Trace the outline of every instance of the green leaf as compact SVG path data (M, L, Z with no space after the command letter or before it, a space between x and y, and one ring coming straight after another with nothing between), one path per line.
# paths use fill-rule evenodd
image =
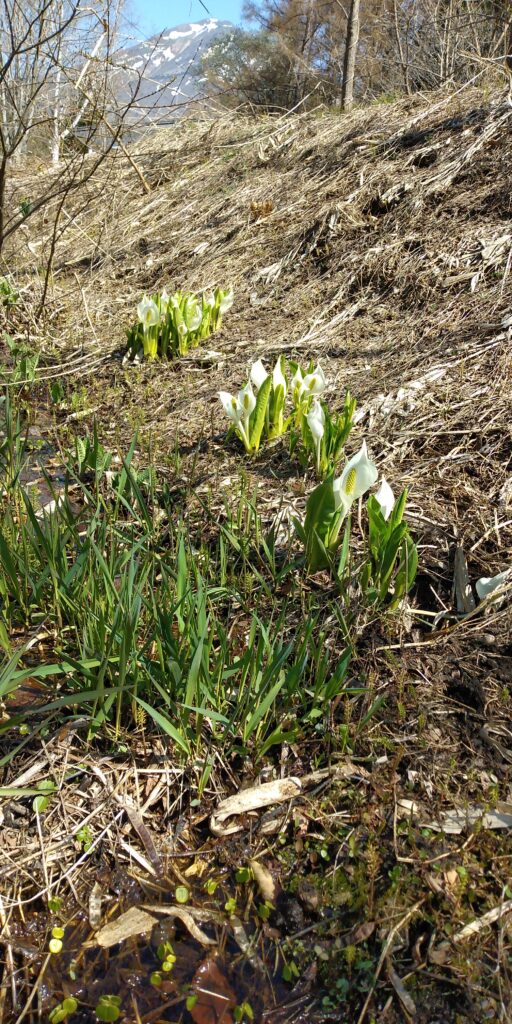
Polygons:
M78 1003L76 999L72 997L67 997L50 1012L49 1017L50 1024L62 1024L62 1022L67 1021L72 1014L78 1009Z
M245 730L245 738L248 739L252 734L261 720L268 711L284 684L286 677L284 672L281 672L277 683L272 688L266 696L256 708L246 725Z
M399 497L396 502L390 518L390 522L392 525L392 529L399 525L402 521L408 494L408 490L405 488Z
M135 699L139 705L145 709L158 726L159 725L165 733L171 737L176 744L183 752L188 754L190 750L189 744L187 740L166 717L137 695Z
M316 487L311 494L307 502L304 529L306 536L306 561L311 572L321 568L328 567L330 563L326 553L326 548L336 520L336 509L333 488L333 474L329 474L325 481Z
M258 391L257 399L255 408L251 417L252 426L249 439L252 451L258 451L265 422L265 417L270 395L272 384L272 378L268 376Z
M302 524L297 517L292 517L292 522L296 532L299 538L305 546L307 542L307 538L306 533Z
M387 543L382 557L380 571L380 599L383 601L387 594L392 573L396 560L399 549L404 538L408 531L407 525L401 522L393 531Z
M386 696L381 694L374 702L371 706L369 710L360 722L359 722L357 730L359 733L371 719L375 716L386 701Z
M285 731L280 727L273 730L258 749L258 759L261 760L271 747L276 745L280 746L285 743L292 743L297 739L298 727L291 730Z
M114 1022L120 1017L121 1013L120 1007L121 1001L120 997L107 995L101 997L96 1007L96 1015L100 1021L107 1022L107 1024Z
M32 803L33 810L41 814L47 810L50 802L50 795L56 791L56 784L50 780L43 780L36 786L40 794L35 797Z
M416 546L411 538L408 534L402 543L400 554L400 563L395 578L393 599L390 605L391 610L396 608L400 601L411 588L415 580L418 564L418 554Z
M349 550L349 546L351 531L351 516L349 515L346 521L337 570L338 581L342 580L347 562Z

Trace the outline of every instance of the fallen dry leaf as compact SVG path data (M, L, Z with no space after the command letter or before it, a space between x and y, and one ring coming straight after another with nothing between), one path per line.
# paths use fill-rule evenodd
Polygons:
M466 830L472 828L476 822L484 829L499 829L512 828L512 803L498 802L493 810L476 805L469 806L462 808L455 808L444 813L437 820L422 820L420 826L448 834L459 834ZM420 816L421 810L416 802L406 799L402 799L397 802L398 813L413 816Z
M406 1013L413 1019L416 1017L416 1006L412 998L406 990L402 980L394 969L390 961L388 959L387 970L388 977Z
M149 933L157 922L157 919L145 911L135 907L133 907L106 925L96 933L96 941L102 948L108 948L131 937Z
M191 984L192 993L198 996L197 1001L190 1011L195 1024L235 1024L232 1012L237 1003L237 998L227 979L220 969L217 961L213 958L209 958L200 965L195 974Z
M89 923L93 929L98 929L100 925L102 916L101 909L102 898L103 894L102 889L99 883L95 882L89 896L89 901L88 905L89 909Z
M243 790L236 794L222 801L210 819L210 830L217 835L227 835L240 830L243 826L237 823L223 828L222 824L227 818L271 805L280 803L298 796L302 791L302 785L300 780L294 777L290 777L285 779L277 780L252 788Z
M210 937L197 925L196 920L219 923L224 924L224 917L214 911L202 911L192 907L187 908L179 906L168 906L163 905L150 905L145 908L153 913L157 913L166 917L177 918L182 922L194 939L202 945L206 946L215 945L216 940Z
M269 869L256 860L251 860L249 864L263 899L272 903L275 901L276 893L276 883Z
M449 960L454 951L454 947L461 943L465 942L496 922L503 919L512 912L512 899L502 903L466 925L460 930L451 936L450 940L441 942L438 946L430 950L429 955L429 960L434 963L439 964L443 964Z
M367 940L373 933L376 927L376 923L373 921L365 921L353 929L349 936L349 941L351 945L356 945Z
M469 806L460 810L456 809L441 815L438 821L421 823L425 827L448 834L459 834L466 830L471 829L477 822L485 829L499 829L512 828L512 804L499 802L494 809L488 810L478 806Z

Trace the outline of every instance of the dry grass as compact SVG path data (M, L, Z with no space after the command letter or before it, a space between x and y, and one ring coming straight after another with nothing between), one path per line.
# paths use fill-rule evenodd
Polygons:
M4 938L7 966L19 965L16 983L27 994L40 967L46 915L41 895L54 887L71 903L76 950L88 977L100 971L98 952L87 952L89 900L95 881L103 891L103 911L164 896L192 864L238 867L254 849L289 889L273 931L258 940L262 958L294 934L296 960L303 933L325 951L340 939L340 953L327 967L319 954L323 994L349 960L342 951L363 941L353 931L363 923L375 925L366 940L377 971L347 1010L321 1016L305 982L286 1011L260 1018L269 1022L327 1020L463 1024L511 1020L512 972L509 917L478 929L443 958L442 941L510 899L510 849L503 831L424 832L448 808L511 803L512 725L512 617L510 600L461 618L453 597L455 552L462 548L471 581L512 563L511 332L502 322L511 311L512 207L510 184L512 110L471 90L358 110L346 118L321 113L288 119L193 121L151 137L132 154L153 191L148 198L131 168L117 155L79 201L64 211L46 320L33 329L44 359L41 380L66 372L86 415L95 408L103 439L123 447L137 425L162 469L170 473L170 453L181 448L180 480L194 478L205 491L238 472L241 458L223 439L224 424L216 392L243 383L247 366L257 357L319 358L330 382L329 400L339 407L347 385L361 403L354 447L363 434L388 481L411 490L409 519L420 545L420 572L414 601L436 628L384 625L363 641L360 669L375 698L387 695L386 711L370 722L358 748L362 771L349 785L328 779L318 796L296 801L283 852L250 821L240 839L219 842L209 834L206 812L219 798L244 783L244 767L218 773L202 806L191 811L187 799L195 773L176 769L143 733L129 741L129 754L110 753L100 763L74 732L63 738L56 730L28 760L24 750L6 772L5 785L73 772L43 824L7 803L3 839ZM232 282L237 300L213 346L222 356L204 364L199 351L176 364L121 369L124 329L142 292L165 285L197 289ZM304 483L278 447L246 467L269 518L281 496L303 508ZM28 222L11 259L28 308L36 301L52 217ZM94 823L95 858L80 858L75 831L87 821ZM307 752L291 748L278 770L285 775L307 771ZM20 937L30 907L38 911L33 953L24 953ZM236 955L237 930L212 918L216 938ZM320 894L320 909L312 909L300 888L302 874L311 876ZM17 180L12 201L37 193L41 178ZM157 1020L147 992L130 1020ZM272 1004L269 988L257 1003L258 971L247 986L260 1011ZM128 808L136 807L151 837L149 842ZM400 983L405 976L416 1005L414 1014ZM0 1001L7 1022L10 994L4 986ZM329 867L320 871L322 842L329 849ZM352 825L351 839L340 838L340 822ZM58 430L78 429L69 414ZM123 977L122 952L111 964ZM119 874L119 893L112 882L113 864Z

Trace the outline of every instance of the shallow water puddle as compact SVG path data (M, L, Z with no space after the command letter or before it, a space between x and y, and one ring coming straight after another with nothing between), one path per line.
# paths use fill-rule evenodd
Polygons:
M78 907L70 919L64 901L58 911L27 911L12 918L4 934L10 952L4 962L4 1013L8 1006L14 1017L21 1013L34 986L37 992L26 1017L27 1021L48 1020L55 1007L70 999L77 1003L70 1020L75 1024L93 1024L108 1004L109 1019L147 1024L162 1021L202 1024L234 1024L238 1021L265 1021L271 1024L285 1024L279 1007L291 998L289 988L271 976L276 968L275 951L264 966L260 956L267 960L263 947L258 943L258 953L246 955L237 942L230 921L217 910L190 908L202 921L203 944L190 938L182 921L172 912L181 908L159 904L161 919L145 934L128 934L138 914L143 927L145 912L141 906L125 910L118 904L109 907L107 923L96 933L90 926L89 913ZM100 943L109 923L116 929L124 918L126 938L106 948ZM63 930L61 952L50 954L49 945L56 926ZM14 969L9 979L9 955ZM241 926L247 940L246 926Z

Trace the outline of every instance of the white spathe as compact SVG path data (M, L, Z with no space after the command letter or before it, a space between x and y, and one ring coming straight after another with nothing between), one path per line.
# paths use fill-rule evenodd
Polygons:
M273 389L276 390L278 386L283 387L285 397L288 389L287 381L283 373L281 362L282 362L282 357L279 357L275 365L272 376L273 380Z
M316 443L321 440L325 431L325 413L319 401L315 400L312 404L306 418L312 435Z
M234 294L231 286L228 291L222 297L220 301L219 308L220 314L222 315L228 311L232 307L234 300Z
M303 378L302 389L304 394L311 395L321 395L325 389L327 384L325 375L319 364L313 372L308 374Z
M383 476L380 486L375 495L376 499L380 505L383 516L386 521L388 520L395 506L395 498L392 489L386 479Z
M476 583L476 591L479 598L481 600L490 595L501 586L509 581L512 582L512 567L511 567L490 578L486 577L480 578Z
M229 419L236 425L240 424L243 414L243 409L237 397L225 391L219 392L219 396L225 412Z
M310 430L315 444L316 458L316 470L320 473L321 463L321 452L322 440L325 430L325 413L319 400L315 398L312 403L306 418Z
M145 331L159 323L160 319L160 313L156 303L145 294L143 298L137 307L137 313L140 321L143 325Z
M238 400L241 404L244 411L244 417L248 420L256 405L256 399L250 381L240 391L238 395Z
M345 516L348 512L353 502L360 497L375 484L378 478L378 471L376 466L368 457L366 442L364 440L360 451L353 456L346 465L341 476L333 481L333 490L336 510L342 509Z
M202 320L202 309L200 305L198 305L196 298L187 300L183 313L185 322L189 331L194 331L198 329Z
M259 390L268 377L268 374L264 367L262 360L259 359L252 364L250 372L250 379L256 390Z

